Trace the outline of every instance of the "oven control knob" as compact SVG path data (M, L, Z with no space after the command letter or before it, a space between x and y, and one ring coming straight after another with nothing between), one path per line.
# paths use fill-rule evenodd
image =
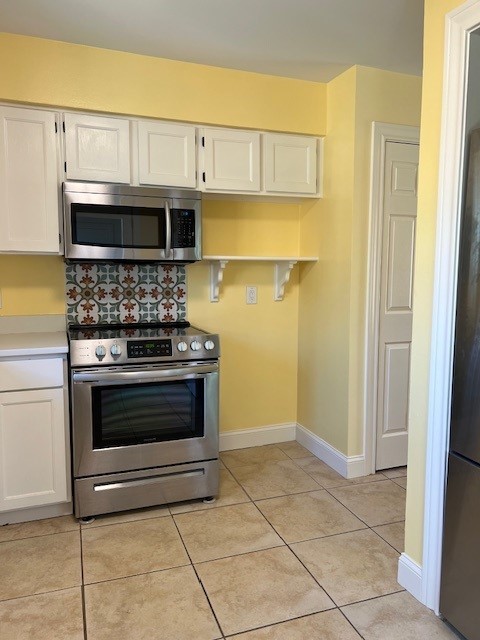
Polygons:
M178 351L183 352L185 352L188 348L188 346L186 342L182 341L178 343L177 347Z
M207 340L204 345L206 350L213 350L215 347L215 343L211 340Z
M201 343L199 341L195 340L193 340L190 346L193 351L197 351L201 349L202 347Z
M110 349L110 352L112 356L118 356L122 354L121 347L117 344L113 344Z
M106 354L106 349L104 345L98 345L95 350L95 354L100 361Z

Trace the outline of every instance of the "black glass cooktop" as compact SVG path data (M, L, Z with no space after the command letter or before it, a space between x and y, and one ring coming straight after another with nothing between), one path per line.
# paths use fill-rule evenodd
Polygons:
M68 333L70 340L83 340L94 339L99 340L103 339L126 338L130 339L135 338L147 338L181 336L195 335L202 332L201 330L190 326L190 322L185 321L170 323L159 323L119 324L77 325L69 325Z

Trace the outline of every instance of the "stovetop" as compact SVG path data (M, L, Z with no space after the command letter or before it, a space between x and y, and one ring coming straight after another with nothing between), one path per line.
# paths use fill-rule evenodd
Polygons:
M132 364L194 361L195 360L211 360L219 358L219 337L192 326L187 321L173 323L116 325L69 325L68 335L70 344L70 367L97 366L112 366Z
M191 326L189 322L185 321L170 323L149 323L127 324L70 325L68 330L69 340L97 340L121 338L134 339L165 337L193 336L204 332L200 329Z

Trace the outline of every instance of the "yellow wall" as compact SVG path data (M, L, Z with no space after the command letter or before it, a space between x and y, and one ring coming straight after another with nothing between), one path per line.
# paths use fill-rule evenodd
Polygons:
M353 207L355 116L356 70L352 68L330 82L327 88L327 133L324 152L324 199L318 203L307 202L302 205L301 234L302 255L319 255L318 264L302 267L300 279L299 318L298 422L346 454L348 446L348 389L350 296L351 234Z
M0 99L82 109L230 126L284 131L322 135L325 128L325 84L207 66L22 36L0 33L0 56L2 72L0 82Z
M292 275L283 301L273 301L273 263L238 263L230 262L225 270L218 303L209 303L209 265L202 263L188 266L188 316L192 324L220 333L222 342L220 416L221 431L227 431L296 421L297 399L298 276L296 270ZM274 204L240 201L208 200L203 205L204 255L254 255L258 256L299 255L299 204ZM258 289L258 304L245 305L246 285L256 285Z
M371 135L373 121L414 126L419 126L420 122L422 79L418 77L363 67L357 67L357 79L355 129L355 158L354 211L352 233L352 244L350 342L349 425L348 450L349 456L363 453L363 432L362 428L364 408L364 372L365 350L367 280L367 264L369 221Z
M316 134L324 134L326 110L326 85L315 83L198 65L0 33L0 100L213 124L227 126ZM298 274L293 273L283 302L273 302L273 265L228 265L220 303L209 303L208 265L199 264L187 267L189 319L200 327L220 333L222 343L221 430L255 427L296 420L298 302ZM204 209L204 253L259 255L298 254L298 205L220 201L206 201ZM64 312L64 272L62 259L55 257L0 256L0 286L3 296L1 315L51 314ZM258 285L258 304L246 307L245 284Z
M2 307L0 311L0 316L24 315L65 314L65 292L64 263L62 258L57 256L40 256L0 255L0 289L2 296Z
M434 262L440 133L443 81L444 27L446 13L463 4L458 0L425 0L424 73L421 127L419 189L415 271L414 313L411 370L409 459L405 551L417 563L422 564L425 471L428 401L429 369Z
M420 120L421 78L356 66L330 82L327 89L327 135L325 141L325 197L322 203L302 205L301 248L304 254L312 253L321 256L318 265L302 269L300 285L298 404L298 421L348 456L358 455L363 452L363 441L365 329L369 211L371 132L372 121L411 125L418 125Z

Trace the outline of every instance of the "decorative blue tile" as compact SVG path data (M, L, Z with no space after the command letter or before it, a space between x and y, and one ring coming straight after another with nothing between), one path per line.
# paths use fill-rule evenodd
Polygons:
M101 264L79 263L66 265L66 281L67 319L69 323L89 325L99 323L170 322L186 319L186 275L184 266L172 265L130 264Z

